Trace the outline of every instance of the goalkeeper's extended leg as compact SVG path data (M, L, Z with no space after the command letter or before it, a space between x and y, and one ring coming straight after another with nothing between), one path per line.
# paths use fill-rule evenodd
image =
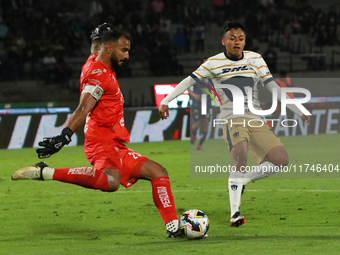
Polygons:
M119 188L120 182L120 175L118 171L114 169L108 169L101 171L97 170L92 167L62 168L52 168L48 166L45 162L40 162L32 166L26 166L19 169L15 171L12 175L12 180L57 180L62 182L74 184L79 185L83 187L94 189L98 189L102 191L106 191L111 192L115 191Z
M166 238L174 238L181 237L182 235L180 228L173 196L171 190L170 183L167 171L159 164L151 160L147 160L143 165L140 172L140 178L143 179L150 180L152 185L153 197L154 202L162 217L167 230Z

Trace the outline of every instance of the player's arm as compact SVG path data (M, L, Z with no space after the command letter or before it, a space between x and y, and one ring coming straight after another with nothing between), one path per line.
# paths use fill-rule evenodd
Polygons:
M169 116L169 112L168 103L174 99L199 81L208 77L211 77L209 60L202 64L189 76L181 81L167 96L163 99L159 108L159 112L160 116L163 120L168 118Z
M73 134L85 121L88 114L95 106L97 102L95 98L89 93L82 93L80 99L79 105L68 120L65 126L60 135L54 137L48 138L43 138L43 141L39 142L38 145L43 147L36 150L39 158L48 158L53 154L59 151L63 146L67 145L71 142L71 138Z
M97 100L89 93L82 93L80 97L80 101L78 106L71 116L68 120L65 126L69 128L74 132L79 129L79 128L85 121L88 114L95 106L97 102Z
M263 59L262 56L257 62L257 72L265 87L273 94L274 87L275 89L276 87L277 95L278 98L281 102L281 90L280 86L276 83L271 74L266 63ZM297 106L293 104L290 104L286 106L297 115L303 119L306 123L308 126L310 123L310 116L304 114ZM287 95L286 96L287 98L291 98Z
M188 77L182 80L167 96L163 99L159 108L159 113L162 120L167 119L169 116L169 110L168 105L170 101L171 101L195 84L197 82L190 76L188 76Z
M39 158L47 158L61 150L63 146L67 145L71 142L71 138L73 134L84 122L89 112L94 108L96 104L100 99L104 92L104 90L97 84L102 84L103 81L98 80L97 74L93 74L93 75L82 81L81 85L83 89L80 98L79 104L77 108L66 122L65 127L62 131L60 135L54 137L48 138L43 138L43 141L39 142L38 145L43 147L36 150Z
M295 104L287 104L287 107L297 115L303 119L308 126L309 126L310 122L310 117L309 115L305 115ZM275 87L276 89L278 98L281 102L281 88L272 78L268 83L264 83L266 84L265 86L272 94ZM287 94L287 98L291 98L288 96Z

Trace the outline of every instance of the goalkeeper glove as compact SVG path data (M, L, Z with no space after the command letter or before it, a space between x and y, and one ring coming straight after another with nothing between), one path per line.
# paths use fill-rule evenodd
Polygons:
M67 127L62 130L62 131L60 135L54 137L48 138L43 138L43 141L39 142L38 145L43 147L45 148L40 148L36 150L37 153L39 158L47 158L51 156L53 154L58 152L64 145L68 145L71 141L71 136L73 135L73 131L69 128Z
M112 25L110 23L106 23L106 22L102 24L95 28L92 32L90 37L92 41L99 40L101 40L101 38L104 33L104 32L112 30Z

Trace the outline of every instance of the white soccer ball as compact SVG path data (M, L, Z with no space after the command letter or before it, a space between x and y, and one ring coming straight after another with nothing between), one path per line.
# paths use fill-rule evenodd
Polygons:
M192 209L183 213L180 218L180 228L188 239L199 239L205 236L208 231L209 227L209 220L206 214L201 211L201 210L196 209Z

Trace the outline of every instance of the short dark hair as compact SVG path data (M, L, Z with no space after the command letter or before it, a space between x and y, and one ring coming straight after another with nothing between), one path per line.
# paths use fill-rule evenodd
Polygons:
M240 28L241 29L246 33L246 28L244 24L237 22L229 22L225 24L223 29L224 33L222 34L224 34L230 30L232 29L236 29Z
M118 41L121 36L123 36L127 38L125 39L131 40L131 34L123 30L121 30L117 28L114 28L110 30L104 32L101 39L102 42L117 41Z

